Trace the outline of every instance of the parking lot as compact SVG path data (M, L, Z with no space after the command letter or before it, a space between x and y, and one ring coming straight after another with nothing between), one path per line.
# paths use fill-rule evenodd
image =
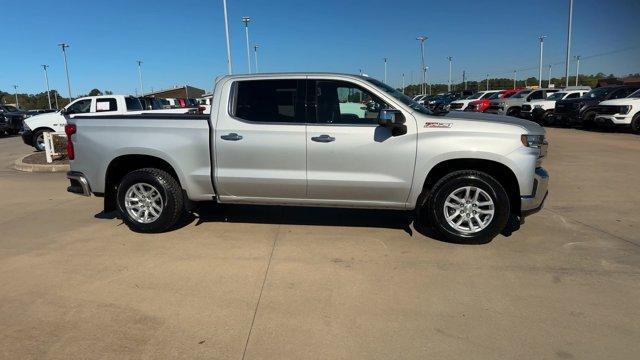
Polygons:
M410 228L402 214L376 211L239 206L211 207L176 231L155 235L134 234L117 219L98 219L103 200L67 194L65 174L21 173L11 168L12 161L31 150L17 137L0 138L0 320L0 359L48 358L189 358L303 359L366 358L461 359L465 358L558 359L632 359L640 352L640 194L636 186L640 177L640 135L552 128L548 130L550 146L545 166L551 174L550 195L545 208L510 237L500 236L486 245L459 245L434 240Z

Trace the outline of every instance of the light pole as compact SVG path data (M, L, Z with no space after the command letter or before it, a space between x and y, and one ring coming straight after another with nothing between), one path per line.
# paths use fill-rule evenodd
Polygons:
M576 73L576 78L575 85L578 86L579 82L579 72L581 56L579 55L578 55L575 57L577 62Z
M539 37L540 43L540 49L539 68L539 88L542 88L542 76L543 56L543 49L544 39L548 36L544 35L542 35Z
M513 89L517 88L516 87L517 77L517 70L514 70L513 85Z
M256 44L254 46L254 52L255 68L255 72L257 73L259 72L258 63L258 50L259 46L260 45Z
M569 11L568 24L567 43L566 52L565 73L565 77L566 81L565 86L569 87L569 74L570 56L572 28L572 22L573 4L573 0L569 0Z
M548 69L549 67L548 74L548 86L546 87L550 88L551 86L551 76L552 64L549 64Z
M140 60L137 60L139 77L140 89L141 95L144 95L143 84L142 76L141 65L144 62Z
M387 81L387 60L389 59L385 58L384 59L384 82L386 85Z
M47 90L47 95L49 108L51 111L52 107L52 106L50 94L50 90L48 78L48 74L47 70L49 66L50 65L44 65L44 64L40 66L42 66L44 70L45 80L45 82Z
M427 71L429 68L429 66L426 66L424 70L424 74L425 82L428 83L428 80ZM431 95L431 85L429 82L428 87L428 94ZM427 90L427 86L425 83L425 91Z
M402 73L402 93L405 94L405 75L406 74Z
M66 43L62 43L57 45L61 47L63 53L65 68L66 75L68 88L69 101L71 101L72 97L72 93L71 89L69 73L67 60L66 49L70 46Z
M228 74L232 74L232 61L230 47L229 29L228 26L227 5L226 0L223 0L224 22L225 26L226 46L227 54Z
M243 16L242 19L243 24L244 22L245 27L246 45L247 56L248 68L250 74L251 72L251 66L250 53L250 49L249 34L248 25L251 19L247 16Z
M451 91L451 87L452 65L452 57L450 56L446 58L449 60L449 74L448 89L449 93Z
M466 70L463 70L462 75L462 80L464 84L464 90L467 90L467 85L466 74Z
M489 74L486 74L486 89L488 92L489 88Z
M19 104L17 91L18 85L13 85L15 98L16 104L16 108L19 108Z
M422 83L421 92L422 94L426 93L426 70L424 56L424 42L429 38L421 35L416 38L420 43L421 57L421 61Z

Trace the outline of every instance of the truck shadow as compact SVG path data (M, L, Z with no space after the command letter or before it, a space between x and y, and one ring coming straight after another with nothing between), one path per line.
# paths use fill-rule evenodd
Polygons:
M195 222L195 226L210 222L247 223L328 226L383 228L402 230L411 237L416 232L428 238L444 242L451 242L441 237L431 228L416 223L413 211L375 210L339 208L296 207L286 206L248 205L226 205L211 203L202 203L191 213L183 218L174 229L179 229Z

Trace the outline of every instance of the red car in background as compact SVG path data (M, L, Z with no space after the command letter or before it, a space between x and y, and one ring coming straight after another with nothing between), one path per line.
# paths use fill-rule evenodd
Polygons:
M518 92L522 90L522 88L503 90L494 94L487 98L470 102L468 106L466 107L464 111L483 112L489 107L491 99L492 100L504 98L507 98Z

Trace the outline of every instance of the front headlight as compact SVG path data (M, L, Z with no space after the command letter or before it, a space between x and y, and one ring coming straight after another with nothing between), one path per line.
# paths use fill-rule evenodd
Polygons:
M625 105L627 106L620 106L619 109L619 114L623 114L625 115L629 113L631 109L631 106Z
M525 134L521 135L521 141L524 146L534 148L540 148L544 143L544 135L523 135Z

